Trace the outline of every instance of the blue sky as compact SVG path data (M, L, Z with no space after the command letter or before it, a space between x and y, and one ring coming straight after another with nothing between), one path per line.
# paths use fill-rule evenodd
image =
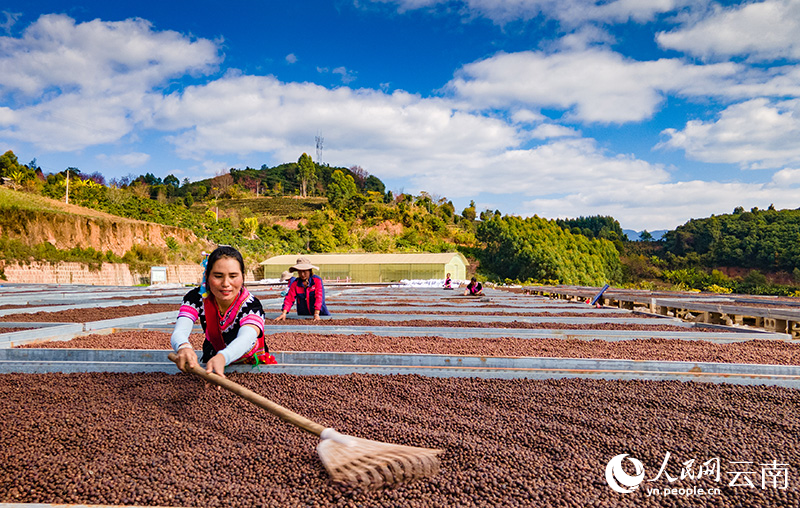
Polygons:
M691 218L731 212L736 207L800 208L800 0L719 3L699 0L483 0L183 1L84 1L71 6L63 1L7 0L0 7L0 150L12 149L24 163L34 158L48 172L71 166L111 178L148 172L198 180L230 169L295 162L304 151L316 158L315 135L324 137L322 162L335 166L359 166L381 178L389 189L452 199L459 211L473 199L479 208L549 218L612 214L625 229L671 229Z

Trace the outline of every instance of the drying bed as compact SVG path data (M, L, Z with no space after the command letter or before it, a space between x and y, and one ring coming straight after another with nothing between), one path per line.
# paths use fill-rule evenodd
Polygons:
M389 337L371 334L349 335L328 335L294 332L267 334L266 342L271 351L311 351L401 354L444 354L462 356L513 356L567 358L589 358L670 361L737 363L776 365L800 365L800 345L778 340L756 340L720 344L703 341L658 338L615 341L571 339L523 339L511 337L493 338L449 338L433 336ZM170 345L170 333L156 331L124 331L104 335L94 334L78 337L68 341L43 342L19 346L30 348L138 349L168 349ZM192 334L189 339L195 349L202 349L203 334Z
M4 327L0 327L0 334L20 331L27 330L27 328L22 328L14 327L8 328Z
M782 388L666 382L574 380L523 380L439 379L414 376L307 376L230 374L231 379L307 417L348 434L386 442L444 449L440 474L432 478L371 492L331 484L314 451L316 440L226 392L205 388L200 380L183 374L82 374L0 375L0 420L0 498L1 502L116 504L175 506L421 506L798 506L800 499L796 486L800 449L799 391ZM604 472L611 458L626 453L642 462L647 480L637 492L618 495L605 483ZM788 488L761 488L761 464L788 464ZM694 474L701 463L718 459L719 482L712 476L680 478L684 462L694 460ZM651 488L720 490L709 496L647 496ZM731 484L740 462L751 462L756 489ZM675 482L657 474L666 457L666 472Z
M268 323L272 325L305 325L312 326L316 325L331 326L363 326L368 327L385 326L408 327L438 327L461 328L497 328L520 329L546 329L591 330L612 330L661 331L674 331L679 332L688 331L686 326L667 325L601 322L593 323L579 323L540 322L536 323L516 321L506 322L493 322L461 320L457 321L451 320L384 320L364 318L349 318L343 319L325 318L318 321L314 321L307 319L295 319ZM692 331L710 331L719 332L724 330L701 328L692 328Z
M598 312L594 313L580 312L523 312L491 311L493 312L472 311L467 314L462 310L456 308L449 311L404 310L401 314L406 315L433 315L456 316L499 316L503 317L507 316L528 317L587 317L601 319L621 319L630 318L632 315L638 318L655 319L663 319L665 317L651 314L639 313L632 314L627 312ZM349 310L345 312L356 312L366 314L398 314L398 312L393 310L371 309L359 309Z
M0 316L0 322L57 322L84 323L116 318L129 317L173 311L177 315L179 304L160 303L147 303L138 305L71 309L52 312L43 311L32 313L23 313Z
M5 305L0 305L0 310L17 309L24 309L29 307L29 305L25 304L9 304Z

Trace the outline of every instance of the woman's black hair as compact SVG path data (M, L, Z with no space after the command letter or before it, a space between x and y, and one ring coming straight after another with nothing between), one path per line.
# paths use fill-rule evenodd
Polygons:
M239 263L243 278L245 273L245 265L241 253L233 247L227 246L219 246L210 254L207 263L205 274L205 280L208 281L213 266L218 260L225 257L235 259Z

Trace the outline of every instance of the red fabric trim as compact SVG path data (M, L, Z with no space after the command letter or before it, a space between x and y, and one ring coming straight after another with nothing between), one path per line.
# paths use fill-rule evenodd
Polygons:
M221 323L221 329L226 329L232 325L237 316L242 305L250 295L249 291L243 286L239 294L236 299L228 309ZM213 295L208 298L211 299ZM214 306L216 310L216 305L214 305Z
M204 312L206 320L206 337L218 354L227 346L222 336L222 330L227 328L232 325L238 314L241 307L250 295L249 291L243 286L239 294L236 299L228 309L220 324L221 317L217 306L213 294L204 300ZM264 352L263 325L263 321L260 332L260 338L253 350L242 358L248 357L253 353ZM259 350L259 343L261 347Z
M206 326L205 335L218 354L226 345L222 337L219 319L219 312L214 300L213 294L204 300L204 312L206 320Z

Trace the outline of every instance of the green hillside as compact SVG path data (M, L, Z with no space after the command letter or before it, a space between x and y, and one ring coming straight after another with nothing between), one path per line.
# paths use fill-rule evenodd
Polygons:
M193 233L203 244L180 241L171 236L164 247L149 245L127 255L130 262L146 263L154 260L199 259L202 245L225 244L239 247L250 264L278 254L342 252L440 252L457 250L465 254L481 279L599 285L607 282L628 286L748 292L766 294L794 294L800 281L800 210L737 210L732 214L692 220L665 235L663 241L629 242L614 217L596 216L554 220L503 216L500 211L477 211L474 202L458 213L451 201L422 192L417 196L387 192L382 181L357 166L346 168L316 164L305 153L295 162L269 167L236 169L198 182L180 181L171 174L162 179L150 174L108 181L100 174L85 175L75 168L45 175L40 168L21 164L11 151L0 157L0 175L12 190L0 189L0 205L6 212L5 229L13 228L14 214L30 222L30 213L68 213L125 218L178 227ZM52 245L26 243L25 235L10 236L4 231L0 237L0 252L6 260L82 257L95 262L120 259L120 255L74 249L69 255ZM57 202L64 199L69 175L69 202L83 211L67 210Z

